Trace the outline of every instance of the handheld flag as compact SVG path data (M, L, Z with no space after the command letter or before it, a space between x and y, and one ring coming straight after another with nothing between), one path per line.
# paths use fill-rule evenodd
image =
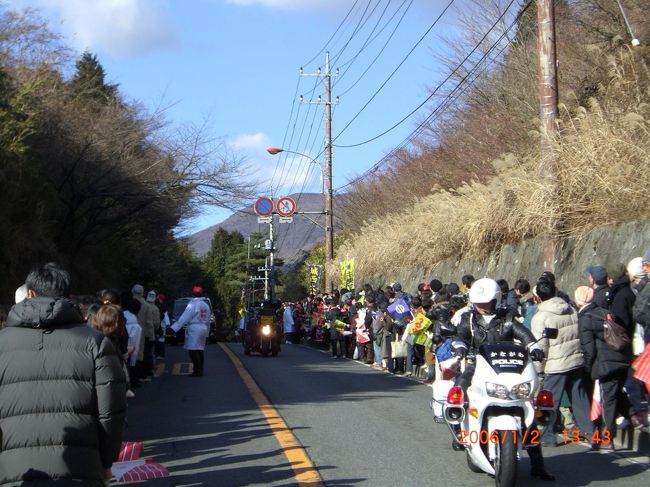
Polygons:
M407 302L403 298L399 298L386 309L394 318L399 319L403 319L410 314L410 308Z

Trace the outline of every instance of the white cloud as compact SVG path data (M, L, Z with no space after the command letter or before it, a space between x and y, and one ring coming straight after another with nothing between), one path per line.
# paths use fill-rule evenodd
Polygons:
M256 179L262 182L262 188L270 191L271 184L275 195L281 195L298 192L304 187L305 192L320 191L321 170L307 157L288 153L275 155L267 154L266 149L271 145L271 139L267 134L259 132L254 134L244 134L231 137L228 142L229 147L241 156L245 156Z
M316 10L339 11L348 9L351 5L350 0L226 0L226 3L241 6L261 6L272 9L287 10Z
M249 134L239 135L233 138L229 141L229 145L235 150L240 151L245 151L252 155L259 154L263 154L270 145L270 137L263 133L259 132L254 134Z
M171 17L167 11L168 2L159 0L36 0L43 9L60 17L63 31L69 36L72 43L80 50L90 49L103 51L113 57L119 58L132 57L148 52L173 47L177 41L176 33Z

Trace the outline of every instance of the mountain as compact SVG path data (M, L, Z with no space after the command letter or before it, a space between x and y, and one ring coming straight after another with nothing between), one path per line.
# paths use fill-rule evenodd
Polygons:
M274 239L276 243L276 257L282 258L287 266L292 266L301 261L309 251L324 240L324 215L302 215L294 214L292 223L278 223L278 217L274 216ZM212 239L217 229L222 228L228 232L237 231L247 238L251 233L258 232L268 234L269 224L259 224L251 204L248 208L241 209L222 222L202 230L188 237L188 242L194 254L201 257L207 254L210 249ZM297 203L297 211L314 212L324 211L324 195L317 193L303 193L290 195ZM320 226L316 226L310 219L316 221Z

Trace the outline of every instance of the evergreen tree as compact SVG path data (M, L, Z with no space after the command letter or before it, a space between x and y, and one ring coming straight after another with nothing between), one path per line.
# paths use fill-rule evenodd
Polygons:
M118 85L105 83L105 70L98 60L96 56L88 51L85 51L76 63L76 71L70 82L71 87L75 93L92 98L104 102L114 100L117 94Z

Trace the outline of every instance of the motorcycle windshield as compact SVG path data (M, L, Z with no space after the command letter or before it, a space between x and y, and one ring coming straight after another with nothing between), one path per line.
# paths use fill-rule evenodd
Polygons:
M482 345L479 349L479 354L484 358L497 374L506 373L512 373L521 374L525 368L528 361L528 354L526 349L518 345L510 343L499 343L490 345Z

